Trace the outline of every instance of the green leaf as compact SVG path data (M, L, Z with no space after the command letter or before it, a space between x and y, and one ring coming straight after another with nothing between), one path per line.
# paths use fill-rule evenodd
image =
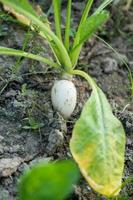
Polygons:
M79 39L79 41L75 47L74 46L70 53L70 56L72 60L72 63L74 63L76 59L77 57L78 59L79 54L83 44L84 44L84 42L90 38L103 23L105 23L105 20L106 22L109 16L109 13L104 11L103 12L91 16L84 21L80 27L78 34L79 38L78 41Z
M68 0L67 11L66 23L65 32L65 38L64 43L67 50L69 51L69 40L70 32L71 18L71 8L72 0Z
M72 49L69 54L70 54L70 55L72 62L73 67L74 69L76 65L78 60L81 49L83 44L88 38L89 36L87 37L86 35L86 39L84 38L84 42L83 41L83 40L81 40L80 36L83 32L82 28L84 23L84 26L86 22L86 26L84 30L88 30L87 26L88 28L89 26L87 25L87 21L89 21L89 18L87 19L88 14L93 3L93 0L88 0L88 1L85 8L81 18L77 33L76 32L76 36L74 40L74 45L73 43ZM104 11L104 9L114 0L105 0L96 10L93 14L92 16L95 15L99 14ZM94 30L93 34L95 32Z
M81 171L83 175L93 189L99 193L108 196L114 196L118 194L121 186L124 163L125 139L125 135L123 127L121 123L113 114L110 106L102 90L92 83L93 89L91 96L85 105L79 119L76 123L73 132L72 138L70 142L70 146L72 154L74 158L78 164ZM79 71L78 69L74 71ZM88 80L90 79L88 76Z
M54 15L55 22L56 34L61 41L62 41L61 30L61 0L53 0Z
M106 22L109 17L109 13L104 11L103 12L95 15L93 15L86 20L82 25L79 33L79 38L80 38L79 42L77 46L78 46L82 45L85 41L91 37L102 24ZM76 50L76 47L75 48Z
M87 18L92 5L94 0L88 0L88 1L83 12L80 23L79 28L82 24Z
M79 33L81 26L82 25L84 21L86 21L87 18L92 5L94 0L88 0L87 4L86 5L81 18L80 23L78 27L78 29L74 40L73 49L79 42Z
M88 0L88 1L83 12L80 22L78 28L74 41L72 48L73 49L76 47L79 42L79 38L80 40L79 35L79 34L81 26L83 23L87 18L90 10L93 3L93 0ZM82 47L82 45L72 57L71 55L73 67L74 66L77 64L77 59L78 61L79 54L81 50Z
M27 52L20 50L18 50L10 48L2 47L0 45L0 55L16 56L26 57L29 58L45 63L51 66L52 67L54 67L57 68L61 66L59 65L56 63L55 63L51 60L38 55L37 55Z
M59 61L63 61L62 63L60 62L60 63L64 68L67 71L71 71L72 66L70 58L66 49L63 44L55 34L51 30L47 25L48 24L43 23L40 19L31 8L27 0L7 0L0 0L0 2L1 2L12 8L18 13L23 15L29 19L32 23L34 25L39 29L39 33L42 37L47 38L47 39L54 52L54 48L55 45L57 50L58 47L58 55L56 55ZM55 44L52 46L51 41Z
M33 169L24 174L24 175L21 179L19 187L20 200L62 200L68 196L72 190L73 184L76 184L77 181L79 176L79 172L75 163L69 160L65 161L59 161L55 163L47 163L49 164L43 163L36 165L38 166L33 167Z

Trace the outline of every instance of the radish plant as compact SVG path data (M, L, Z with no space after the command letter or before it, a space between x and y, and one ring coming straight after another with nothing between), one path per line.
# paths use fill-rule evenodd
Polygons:
M74 85L71 80L73 75L78 75L86 79L92 88L92 92L90 97L84 107L80 117L75 124L70 142L70 147L73 157L78 164L81 172L92 188L99 193L109 197L111 196L115 196L119 193L121 184L124 164L125 139L125 135L123 127L121 123L113 114L111 108L105 95L90 75L81 70L75 69L77 64L80 52L84 43L93 36L93 35L102 24L106 22L109 17L109 13L103 9L114 0L106 0L88 17L89 12L93 3L93 0L88 0L83 12L79 25L77 28L76 35L71 42L69 36L71 24L70 21L72 0L68 0L66 19L65 33L64 37L62 36L60 11L61 11L61 0L53 0L53 6L55 22L55 34L51 29L50 24L47 19L42 21L41 19L32 7L27 0L0 0L0 2L7 6L15 15L17 17L23 16L27 23L31 27L32 31L36 27L38 28L38 32L44 39L48 41L50 47L55 57L55 61L31 53L4 47L0 47L0 54L20 56L34 59L47 64L59 70L60 74L62 75L61 80L56 81L52 89L51 97L54 108L62 114L65 119L71 116L76 104L76 97L77 93Z

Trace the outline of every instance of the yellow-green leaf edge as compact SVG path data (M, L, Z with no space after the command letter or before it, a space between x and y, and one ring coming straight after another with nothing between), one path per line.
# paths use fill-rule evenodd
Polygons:
M74 127L70 144L71 153L78 164L81 171L83 175L91 187L97 192L101 194L109 197L111 196L115 196L119 193L121 184L124 165L125 140L125 133L123 127L121 123L113 114L110 106L104 94L101 89L97 87L97 88L93 89L91 96L84 106L83 110L79 119L76 123Z

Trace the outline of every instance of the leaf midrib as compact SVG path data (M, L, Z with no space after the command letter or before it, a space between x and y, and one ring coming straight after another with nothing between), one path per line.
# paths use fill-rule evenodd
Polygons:
M98 105L98 109L100 113L101 119L102 123L100 124L101 126L102 133L101 131L102 139L103 143L102 141L103 146L102 144L103 148L102 147L103 151L102 149L103 153L103 156L104 154L106 159L104 159L105 166L104 164L105 167L103 168L108 169L108 166L106 160L107 162L108 157L107 153L105 153L109 151L106 151L107 147L107 140L104 133L108 132L106 131L106 127L104 117L104 110L101 98L99 94L99 90L98 86L94 92L97 94L95 95L98 99L98 100L96 99Z

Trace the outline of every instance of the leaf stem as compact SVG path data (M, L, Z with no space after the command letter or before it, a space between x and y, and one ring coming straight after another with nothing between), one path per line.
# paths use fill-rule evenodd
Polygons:
M65 36L64 44L67 50L68 52L69 50L69 34L70 30L71 18L71 8L72 0L68 0L67 13L66 21Z
M80 75L81 76L88 81L92 88L92 89L96 89L97 87L96 83L95 82L91 77L90 75L89 75L85 72L81 70L73 70L72 73L74 75Z
M55 68L59 68L60 66L59 64L55 63L49 59L44 58L41 56L37 55L27 52L25 52L21 50L11 49L13 48L0 47L0 54L12 56L18 56L30 58L44 63L49 65Z
M55 24L56 34L58 38L62 41L61 30L61 19L60 12L61 14L60 5L61 4L60 0L53 0L53 4L54 14Z
M78 45L80 37L79 38L79 33L82 25L85 20L86 20L92 5L93 1L94 0L88 0L88 1L85 7L80 21L76 34L72 48L72 50ZM72 64L74 67L72 68L75 68L76 64L78 60L79 55L82 47L82 45L80 45L76 52L70 53L71 61L72 59Z

